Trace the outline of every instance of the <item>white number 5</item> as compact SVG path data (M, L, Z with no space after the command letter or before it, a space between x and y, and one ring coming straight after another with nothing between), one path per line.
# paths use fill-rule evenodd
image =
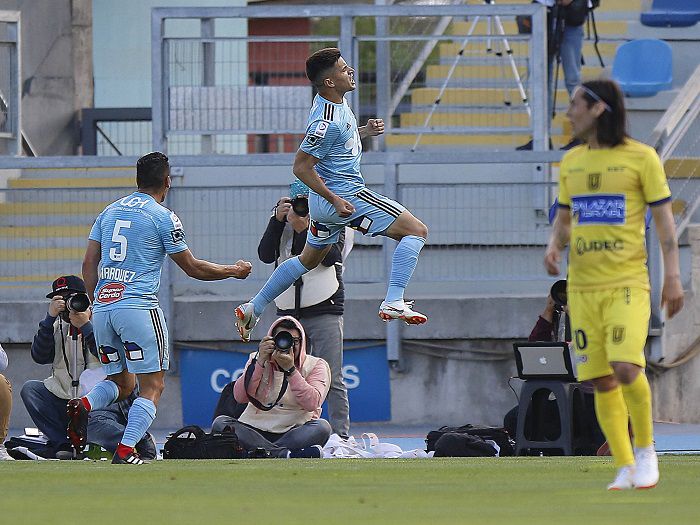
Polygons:
M124 261L126 257L127 245L127 238L118 232L123 228L127 229L131 227L131 221L121 220L116 220L112 236L112 241L119 244L119 246L110 248L109 254L111 260L119 262Z

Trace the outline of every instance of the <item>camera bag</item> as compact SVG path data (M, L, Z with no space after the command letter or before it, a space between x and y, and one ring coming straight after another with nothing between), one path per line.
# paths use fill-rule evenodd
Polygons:
M436 430L430 431L425 438L427 452L436 451L436 446L437 442L443 435L451 433L454 434L465 434L478 437L484 440L490 440L495 442L500 448L499 456L510 456L514 455L514 442L504 428L500 427L493 427L467 424L457 427L443 426Z
M169 436L164 446L163 453L163 459L239 459L245 456L245 452L239 441L234 429L226 427L225 432L207 433L198 426L194 425L184 427Z

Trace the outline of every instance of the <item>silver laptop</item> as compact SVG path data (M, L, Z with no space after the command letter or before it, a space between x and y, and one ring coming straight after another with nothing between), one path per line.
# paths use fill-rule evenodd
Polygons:
M574 370L572 365L571 356L568 344L564 342L517 342L513 344L518 376L522 379L540 379L545 380L576 381Z

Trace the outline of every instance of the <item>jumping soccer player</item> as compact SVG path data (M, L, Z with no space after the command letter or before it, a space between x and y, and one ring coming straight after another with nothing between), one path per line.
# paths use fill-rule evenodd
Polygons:
M154 152L141 157L137 163L137 191L109 205L97 218L91 230L82 269L88 295L93 298L93 324L99 355L108 379L99 383L84 397L68 401L68 435L75 449L81 451L87 441L86 429L88 412L106 407L116 401L124 399L134 390L136 376L140 386L140 396L132 403L123 437L114 455L113 463L143 464L134 448L153 422L164 385L164 371L169 369L168 329L157 299L162 265L167 254L191 277L201 280L219 280L231 277L245 279L251 271L251 263L240 260L233 265L222 265L196 259L188 248L181 222L175 214L161 205L171 186L169 159L162 153Z
M561 163L559 189L559 207L544 261L549 275L558 275L562 249L569 243L568 303L575 345L579 380L593 380L597 418L608 442L618 471L615 480L607 486L609 490L655 487L659 478L658 463L653 441L651 392L645 373L644 347L647 339L650 314L650 288L645 240L645 212L650 205L663 254L664 280L661 303L670 319L683 308L684 297L680 279L679 254L671 205L671 195L660 159L652 148L629 138L626 133L624 98L617 84L608 80L598 80L583 83L575 92L567 113L576 137L585 143L566 153ZM634 433L634 451L628 432L628 416Z
M237 328L243 340L248 341L252 330L265 307L304 274L317 266L324 258L344 227L349 226L364 234L386 236L400 241L394 253L387 294L379 309L379 316L385 321L400 319L409 324L421 324L427 321L427 316L412 309L412 303L404 302L404 291L417 263L418 256L426 241L428 228L400 204L366 188L360 169L362 151L361 138L383 134L385 128L382 119L369 119L366 125L358 128L355 117L343 95L355 89L354 70L346 63L337 48L326 48L316 52L306 60L306 75L318 91L311 109L305 137L296 156L293 169L294 174L310 188L309 204L311 220L305 247L300 255L286 260L278 266L260 292L249 302L235 308Z

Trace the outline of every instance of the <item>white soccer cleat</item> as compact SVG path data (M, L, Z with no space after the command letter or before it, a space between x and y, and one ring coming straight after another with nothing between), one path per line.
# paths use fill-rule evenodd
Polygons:
M249 302L240 305L235 309L236 325L241 338L245 342L249 342L250 338L250 334L259 319L255 316L253 303Z
M636 448L634 452L635 454L636 467L633 480L636 489L645 489L654 488L658 482L659 478L658 459L653 445L641 448Z
M423 324L428 320L427 316L421 313L412 310L413 301L398 300L390 302L383 301L380 307L378 315L385 322L391 321L396 319L400 319L410 325L415 324Z
M634 488L635 465L627 465L618 469L617 475L614 481L607 486L607 490L615 491L616 490L628 490Z
M0 442L0 461L6 460L10 460L14 461L15 459L11 456L9 454L6 449L4 445Z

